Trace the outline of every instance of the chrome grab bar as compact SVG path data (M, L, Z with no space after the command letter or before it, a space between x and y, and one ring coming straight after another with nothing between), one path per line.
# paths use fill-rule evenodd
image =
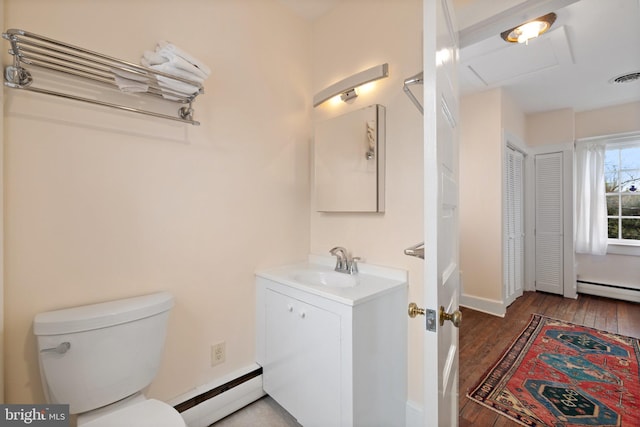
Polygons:
M53 353L64 354L69 350L71 346L70 342L63 342L58 345L59 346L48 348L46 348L39 351L42 353Z
M420 243L405 249L404 252L405 255L412 256L422 259L424 259L424 242L420 242Z

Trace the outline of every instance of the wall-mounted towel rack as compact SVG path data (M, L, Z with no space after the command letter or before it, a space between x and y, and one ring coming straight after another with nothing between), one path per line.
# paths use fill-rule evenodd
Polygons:
M204 93L203 85L195 81L145 67L19 29L10 29L1 35L12 45L9 52L13 57L13 65L6 67L4 84L8 87L30 91L142 114L197 125L201 124L193 119L192 103L198 95ZM34 77L30 71L32 67L56 73L65 77L79 78L85 83L123 91L122 97L150 97L158 99L161 104L166 102L180 105L175 116L164 113L77 95L72 90L65 92L34 86ZM142 84L143 88L127 94L118 84L122 79L137 84ZM195 89L182 90L180 86Z
M416 107L420 112L420 113L424 114L424 110L423 107L415 96L410 90L410 86L418 84L423 84L423 72L419 73L404 80L403 90L404 91Z

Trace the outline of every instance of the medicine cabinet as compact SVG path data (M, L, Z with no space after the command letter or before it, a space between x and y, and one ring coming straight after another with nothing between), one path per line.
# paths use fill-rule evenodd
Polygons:
M320 122L315 125L314 140L314 181L315 209L319 212L384 212L385 162L385 106L376 104L371 106Z

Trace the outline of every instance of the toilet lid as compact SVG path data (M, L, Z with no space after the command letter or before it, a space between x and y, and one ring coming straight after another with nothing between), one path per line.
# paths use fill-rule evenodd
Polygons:
M90 421L82 426L85 427L185 427L186 425L183 419L180 415L174 408L163 402L153 399L149 399L123 408Z

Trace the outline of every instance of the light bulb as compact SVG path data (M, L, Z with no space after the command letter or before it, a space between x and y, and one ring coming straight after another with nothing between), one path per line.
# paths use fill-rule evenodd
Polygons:
M537 37L542 33L548 28L548 24L546 22L538 21L532 21L521 26L516 29L515 32L517 36L518 43L527 43L531 39Z

